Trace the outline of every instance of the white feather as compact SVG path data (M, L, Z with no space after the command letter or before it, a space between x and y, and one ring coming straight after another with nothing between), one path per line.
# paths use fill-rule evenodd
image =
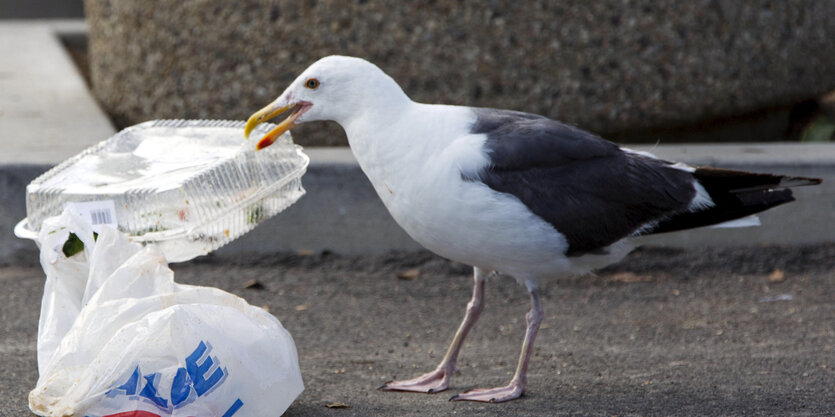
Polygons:
M696 194L691 202L688 209L692 212L698 211L715 206L715 204L709 194L705 189L698 181L694 180L693 185L696 190Z
M709 226L709 228L736 228L753 227L760 226L761 224L759 217L755 215L745 217Z

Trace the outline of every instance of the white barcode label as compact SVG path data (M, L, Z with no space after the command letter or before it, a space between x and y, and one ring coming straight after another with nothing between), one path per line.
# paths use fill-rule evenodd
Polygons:
M91 224L94 231L98 232L101 225L107 225L116 228L118 224L116 220L115 211L115 205L113 200L100 200L102 201L79 202L70 202L66 204L65 208L70 207L79 215Z

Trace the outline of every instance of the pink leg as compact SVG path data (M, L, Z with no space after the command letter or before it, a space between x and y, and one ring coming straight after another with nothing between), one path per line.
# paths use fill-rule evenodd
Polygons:
M453 396L450 400L457 401L472 401L496 403L507 401L519 398L524 392L526 387L528 366L533 350L533 346L535 338L543 317L543 311L537 290L534 289L530 291L531 301L531 308L526 317L527 326L524 340L516 371L509 384L502 387L487 389L473 389L458 395Z
M432 393L443 391L448 388L451 374L458 371L456 364L464 339L477 320L484 306L484 292L485 280L489 272L476 267L474 271L474 285L472 297L467 305L466 314L441 362L435 370L413 379L400 381L390 381L378 388L387 391L402 391Z

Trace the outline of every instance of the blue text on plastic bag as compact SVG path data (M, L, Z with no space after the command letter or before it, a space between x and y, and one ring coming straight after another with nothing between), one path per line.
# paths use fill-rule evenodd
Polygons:
M229 371L225 368L221 367L217 358L209 355L212 346L207 342L201 341L193 352L186 357L185 366L178 368L172 382L170 400L164 396L166 394L157 392L159 373L142 374L138 365L124 383L109 390L106 395L111 398L122 395L131 397L137 395L149 401L160 409L170 413L173 410L188 404L197 398L207 395L215 388L222 385ZM243 402L238 398L223 415L223 417L231 417L243 406Z

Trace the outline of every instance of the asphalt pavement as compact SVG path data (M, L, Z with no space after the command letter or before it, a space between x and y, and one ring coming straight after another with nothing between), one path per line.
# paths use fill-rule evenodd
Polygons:
M527 393L522 399L505 404L449 403L450 396L470 388L505 383L512 373L523 332L527 298L523 287L503 276L488 281L486 310L466 343L460 360L461 374L453 379L450 390L434 395L382 392L374 389L386 380L415 376L436 366L461 317L470 292L470 269L424 252L389 253L385 255L343 256L334 254L258 256L234 262L210 257L174 267L177 281L218 287L245 297L250 303L268 308L295 337L306 389L285 414L291 416L446 416L450 415L583 416L822 416L835 414L835 244L678 250L663 248L639 249L623 262L592 276L544 283L544 304L546 318L536 344ZM28 416L27 395L37 379L35 351L38 314L44 276L35 265L0 267L0 335L0 393L0 416ZM261 284L247 287L252 279Z

